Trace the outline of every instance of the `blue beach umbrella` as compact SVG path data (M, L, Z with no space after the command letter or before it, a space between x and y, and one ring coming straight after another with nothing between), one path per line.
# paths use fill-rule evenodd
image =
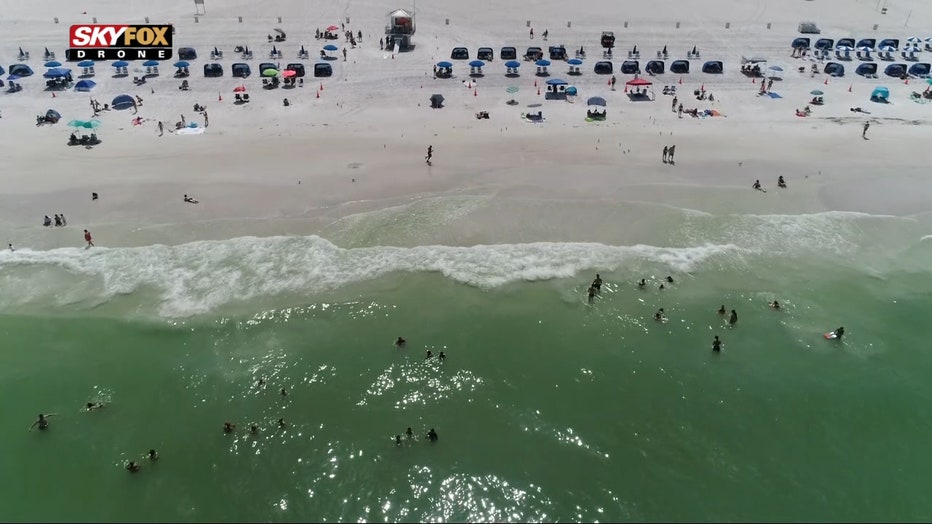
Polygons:
M579 65L583 64L583 60L574 58L567 61L568 64L571 65Z
M453 66L452 62L446 61L442 61L435 64L440 68L452 68Z
M179 68L183 68L188 67L190 66L189 62L185 61L178 61L173 64L174 67Z
M521 66L521 62L513 60L505 63L504 65L509 68L517 68Z
M20 76L13 74L12 74L7 77L7 81L14 81L19 80L22 78Z
M480 60L474 60L467 64L471 67L484 67L485 64L486 63Z
M153 60L149 60L141 64L145 67L156 67L160 65L159 61Z
M331 44L327 44L322 48L326 51L337 51L338 49L339 48L335 45Z
M93 67L95 64L95 62L91 60L85 60L80 62L76 65L79 67L85 68L86 67Z
M62 66L61 62L55 61L49 61L44 64L44 67L51 68L56 68Z
M549 60L543 59L539 59L535 64L535 65L543 67L550 66L551 62Z
M119 61L113 62L112 66L121 68L124 67L128 67L129 63L126 61L120 60L122 61Z

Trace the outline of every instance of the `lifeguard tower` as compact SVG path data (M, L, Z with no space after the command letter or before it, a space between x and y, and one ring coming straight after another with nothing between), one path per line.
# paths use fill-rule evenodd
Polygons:
M403 9L397 9L388 14L389 21L385 29L386 39L392 44L391 47L396 48L400 51L408 50L411 46L411 38L414 34L416 29L414 12Z

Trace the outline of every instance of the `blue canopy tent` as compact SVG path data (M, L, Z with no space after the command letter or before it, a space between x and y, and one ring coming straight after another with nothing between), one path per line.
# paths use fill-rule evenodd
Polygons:
M113 109L118 110L123 110L131 108L135 106L136 102L134 98L130 95L122 94L124 95L119 95L113 99L111 105Z
M52 68L42 75L45 78L54 79L68 77L71 73L71 69L65 68Z
M436 78L450 78L452 75L452 70L453 66L452 62L446 61L441 61L436 64Z
M879 86L872 91L871 96L871 101L875 102L886 103L889 101L889 89L883 86Z
M34 74L33 70L26 64L14 64L9 67L9 74L19 76L17 77L24 78L30 76Z
M856 69L855 73L860 76L869 77L876 75L879 66L875 63L861 63Z
M897 63L887 65L884 71L885 75L896 78L901 78L907 74L907 67L905 64Z
M723 63L720 61L708 61L703 64L702 68L702 72L708 74L723 74Z
M634 60L626 60L621 64L620 69L621 74L639 74L641 71L640 66L638 61Z
M596 74L602 75L611 74L614 72L614 67L611 61L599 61L595 63L593 71Z
M567 81L560 79L551 79L546 81L546 90L545 99L565 99L566 97Z
M96 85L95 81L85 79L78 81L75 85L75 90L81 92L88 92L92 90Z
M671 63L670 68L670 72L676 74L688 74L690 65L687 60L676 60Z
M329 63L322 62L314 63L314 77L328 77L332 76L333 72L332 67Z
M662 74L665 72L665 62L661 60L651 60L646 64L645 71L649 74L655 74L653 75Z
M909 67L908 73L911 75L921 77L927 77L930 73L930 67L932 64L928 63L915 63Z
M231 73L233 77L246 78L251 75L251 70L248 64L244 63L234 63L231 68Z

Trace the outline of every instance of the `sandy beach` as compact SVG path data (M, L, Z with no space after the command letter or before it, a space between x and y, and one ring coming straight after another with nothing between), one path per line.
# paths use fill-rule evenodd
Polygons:
M901 215L922 212L931 190L915 145L925 136L932 106L910 102L908 94L928 87L923 79L865 78L853 74L855 59L841 78L809 74L810 61L789 57L799 21L815 20L826 38L904 38L920 31L914 25L932 10L921 2L891 4L882 16L872 2L800 2L790 10L773 1L750 5L721 1L685 8L672 1L616 9L611 2L593 2L584 13L566 14L561 3L549 2L536 9L531 24L538 36L529 40L525 13L517 6L497 5L491 19L454 3L419 7L413 50L395 55L377 46L389 11L397 6L373 2L316 8L289 1L264 9L248 4L211 4L195 24L193 6L183 2L153 10L141 3L95 5L84 14L68 3L54 3L40 16L19 5L8 9L0 28L7 35L2 64L16 64L17 44L30 52L35 75L22 80L23 92L0 95L0 139L5 144L3 193L0 197L0 224L9 243L40 249L81 244L80 229L92 229L101 246L132 246L251 235L323 234L345 217L444 197L478 196L484 203L433 232L423 241L455 244L571 240L624 242L639 238L640 229L608 227L601 218L608 212L628 222L624 202L646 202L721 213L813 213L832 210ZM191 65L190 91L180 91L168 63L142 87L129 78L111 78L109 63L99 63L92 93L44 91L41 54L45 46L62 57L69 23L141 21L138 12L176 25L175 47L193 46L200 55ZM288 33L280 62L313 63L323 41L314 40L314 28L346 21L348 29L365 35L346 60L333 60L334 74L293 89L262 90L256 69L271 48L265 36L278 26ZM535 77L532 62L524 62L520 78L506 78L500 59L488 64L484 77L472 79L465 63L456 62L453 79L432 78L432 64L448 59L454 46L498 48L558 45L589 51L580 77L565 76L566 65L555 61L550 77ZM635 44L642 52L642 64L665 45L677 60L695 45L701 53L690 74L649 76L655 101L630 101L621 87L627 79L616 68ZM132 126L132 110L101 113L101 144L91 149L66 146L69 120L90 118L89 97L105 103L122 93L143 97L142 125ZM772 89L781 99L758 96L759 84L739 72L742 56L762 56L785 70ZM157 135L157 120L172 128L181 115L202 125L202 117L191 110L196 102L207 107L211 124L201 136ZM616 90L608 88L609 76L593 74L592 63L601 59L600 32L615 31ZM575 103L543 99L537 92L548 78L566 78L580 90ZM714 109L724 117L678 118L661 88L673 84L685 108ZM253 75L243 81L229 76L229 64L241 61L231 48L245 44L254 49ZM200 71L214 45L224 51L225 77L205 79ZM585 122L586 98L606 97L608 117L605 122ZM824 90L825 103L804 119L794 113L808 103L812 89ZM63 212L70 223L62 232L42 229L42 216ZM34 118L51 107L63 113L59 124L35 127ZM891 89L890 104L874 104L867 99L877 84ZM723 60L724 75L697 72L704 60ZM251 95L250 104L233 105L233 88L243 84ZM676 166L660 162L663 145L677 146ZM446 98L443 109L431 109L428 97L437 92ZM714 93L715 102L695 100L694 89ZM528 123L521 113L544 113L544 123ZM435 148L432 167L422 161L428 144ZM311 61L294 58L301 44L310 51ZM550 226L519 228L493 226L512 222ZM756 178L769 190L764 194L750 190ZM868 141L859 136L866 120L872 123ZM779 174L788 180L788 189L776 191ZM537 213L515 202L538 201ZM194 195L201 204L184 204L182 194ZM476 120L477 111L489 111L489 120Z

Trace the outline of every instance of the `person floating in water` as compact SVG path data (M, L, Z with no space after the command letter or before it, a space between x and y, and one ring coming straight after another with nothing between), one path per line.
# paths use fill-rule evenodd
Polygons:
M779 188L786 188L787 186L784 178L782 175L778 177L778 180L777 184Z
M257 424L253 423L250 426L250 433L254 435L259 433L259 428Z
M101 402L87 402L85 405L85 411L89 412L98 409L103 408L107 405Z
M414 438L414 436L413 431L411 427L408 427L405 433L405 437L410 440Z
M752 189L758 190L764 192L766 192L762 187L759 180L760 179L756 180L752 187L754 188Z
M30 431L37 426L40 430L44 430L49 427L49 423L48 418L58 414L44 414L40 413L36 421L29 427Z
M674 284L674 280L672 276L667 276L666 279L667 282L672 284L673 282Z
M434 356L431 350L427 350L426 357L426 359L430 359Z
M718 311L718 314L722 316L723 316L727 313L726 309L724 305L721 305L721 306Z
M722 347L722 343L719 337L719 336L716 335L713 340L712 345L712 347L713 351L717 352L721 352Z
M778 310L782 308L781 307L780 303L776 300L773 301L769 303L769 305L772 309Z
M834 337L837 340L841 340L844 334L844 327L840 327L833 331Z
M597 292L597 291L594 285L590 285L587 291L588 298L588 302L591 304L592 303Z
M402 442L401 435L395 435L395 442L396 446L401 446L402 444Z
M280 390L280 394L283 398L284 397L288 395L286 388L281 388Z
M229 422L224 422L223 429L224 433L229 433L233 432L236 426L233 424Z
M150 449L147 454L147 458L151 461L157 461L159 457L158 452L154 449Z
M738 320L738 316L736 312L736 310L732 309L731 311L731 315L729 319L729 324L732 325L736 324Z
M426 438L432 442L436 442L438 439L438 435L435 430L434 428L431 428L427 434Z
M664 284L660 284L659 289L660 290L664 290L666 289Z
M665 313L663 308L661 308L655 313L654 318L657 321L661 321L661 322L665 320Z
M132 473L136 473L136 472L140 471L141 467L139 464L134 461L130 461L126 464L125 469Z
M646 286L646 279L642 278L638 283L638 287L643 290Z
M599 293L601 289L602 282L603 282L599 274L597 274L595 279L594 279L592 283L592 287L595 288L596 292Z
M278 420L278 424L279 428L285 428L287 427L287 423L286 422L283 418L279 418Z
M405 346L406 342L406 340L402 337L399 336L395 342L395 346L400 347L401 347Z
M442 351L441 351L438 356L438 359L442 362L445 360L446 356L444 352Z

